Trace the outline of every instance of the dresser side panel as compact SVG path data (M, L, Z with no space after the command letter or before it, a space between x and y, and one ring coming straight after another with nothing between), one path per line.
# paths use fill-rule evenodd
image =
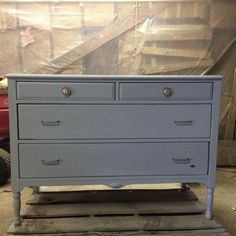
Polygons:
M209 159L209 174L208 172L209 177L208 186L209 188L213 188L215 184L216 174L217 155L218 135L219 120L220 106L221 92L221 88L222 82L220 81L216 81L214 82L213 93L213 102L211 120L212 118L211 127L211 138L210 147L209 154L210 152Z
M8 86L9 90L8 91L9 109L10 129L10 141L11 161L11 179L13 192L19 192L21 187L20 188L19 177L19 170L18 149L18 124L16 98L16 81L13 79L9 80L8 81Z

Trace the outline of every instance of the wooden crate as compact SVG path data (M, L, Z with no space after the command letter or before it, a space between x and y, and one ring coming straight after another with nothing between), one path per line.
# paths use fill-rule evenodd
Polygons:
M99 235L103 236L134 235L140 236L157 235L205 235L209 236L214 235L225 236L229 235L223 227L215 220L206 220L203 213L204 207L190 190L185 191L176 189L170 190L145 190L93 191L43 193L33 195L32 199L28 201L28 206L23 215L22 225L17 227L11 226L7 235L56 236L72 236L79 235L84 236Z

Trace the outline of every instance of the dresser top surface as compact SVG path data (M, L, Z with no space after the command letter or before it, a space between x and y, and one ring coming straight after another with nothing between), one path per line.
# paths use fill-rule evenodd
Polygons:
M9 79L38 80L47 80L51 79L60 80L64 80L66 79L78 81L81 80L109 80L113 81L115 80L119 81L120 80L124 81L129 80L144 81L142 80L153 81L165 81L172 80L170 81L177 80L175 81L182 80L186 80L201 81L201 82L205 81L209 81L222 80L223 78L222 76L218 75L209 75L205 76L197 75L56 75L36 74L8 74L7 77Z

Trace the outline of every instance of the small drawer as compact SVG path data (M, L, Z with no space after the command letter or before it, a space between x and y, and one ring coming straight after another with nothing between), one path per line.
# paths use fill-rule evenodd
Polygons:
M210 100L212 97L212 83L120 83L120 92L119 96L120 100L127 101L145 101L166 100Z
M64 83L58 82L17 82L17 99L33 99L31 100L39 99L67 99L65 100L75 99L87 101L92 101L96 100L101 101L107 101L114 100L114 83L72 83L74 82L69 83L63 82Z
M38 178L61 177L84 177L141 176L154 176L167 175L171 176L178 175L206 175L208 168L208 142L198 142L196 143L104 143L82 144L19 144L20 178Z

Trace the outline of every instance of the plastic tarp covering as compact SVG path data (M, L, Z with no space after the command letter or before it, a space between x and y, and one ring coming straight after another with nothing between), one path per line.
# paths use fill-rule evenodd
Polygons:
M234 70L236 63L236 1L194 0L167 0L145 1L119 1L35 0L0 0L0 74L13 73L74 74L139 74L143 75L148 74L220 74L226 77L223 84L221 118L220 137L225 139L225 128L232 105L234 92L233 88Z

